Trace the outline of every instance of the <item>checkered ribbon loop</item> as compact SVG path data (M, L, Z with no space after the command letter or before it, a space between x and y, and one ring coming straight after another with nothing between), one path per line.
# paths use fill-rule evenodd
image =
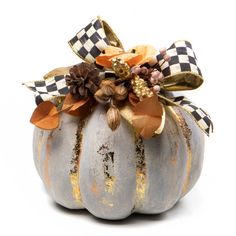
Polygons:
M170 57L170 61L165 61L161 54L156 55L156 56L149 65L150 66L155 68L162 72L165 78L163 86L163 90L170 91L175 91L190 90L198 88L203 82L202 74L200 69L197 63L197 59L190 42L183 40L179 40L174 43L167 49L167 53Z
M106 48L106 47L110 45L115 46L122 48L123 48L122 44L118 38L107 23L99 18L94 19L91 23L81 30L69 41L69 45L70 45L72 49L80 58L89 63L93 63L96 61L96 57L100 55Z
M36 81L32 81L23 83L23 85L24 85L35 93L35 101L38 106L42 101L52 100L57 97L63 97L69 92L69 88L66 83L66 79L65 78L68 73L65 74L52 76L48 76L45 80ZM99 77L103 79L110 78L114 78L115 74L111 71L101 71L99 75Z
M146 65L150 67L155 68L162 72L164 76L164 81L160 88L164 91L175 91L190 90L198 88L203 82L202 73L197 63L197 59L191 44L187 41L181 40L174 43L167 49L167 53L170 57L170 61L165 61L162 55L159 54L152 58ZM103 78L115 78L115 75L113 71L107 71L99 65L96 65L96 57L103 53L108 46L115 46L123 49L123 45L107 23L98 17L77 33L69 42L72 49L80 58L88 63L94 63L101 71L100 76ZM65 96L69 91L65 78L69 71L66 73L61 73L49 76L44 80L24 83L28 88L35 92L36 101L37 105L44 101L58 97ZM159 95L160 100L164 101L166 105L178 106L187 112L201 129L208 135L213 129L213 124L208 114L202 109L195 105L186 98L182 96L178 97L167 97L160 93Z

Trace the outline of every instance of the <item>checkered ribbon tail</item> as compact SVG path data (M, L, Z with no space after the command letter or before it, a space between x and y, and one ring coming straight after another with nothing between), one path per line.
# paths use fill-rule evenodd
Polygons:
M208 113L194 104L189 100L189 99L184 96L172 97L173 98L166 97L159 95L159 97L167 102L167 105L174 105L179 107L185 110L196 122L199 127L209 136L210 132L213 132L213 123Z
M69 91L69 89L67 85L66 86L65 76L67 75L59 75L61 76L57 76L51 77L45 80L28 82L27 82L23 84L35 93L35 100L37 105L44 101L50 100L56 97L61 96L65 96Z
M51 100L54 98L64 96L69 92L69 88L66 83L65 79L66 75L58 75L60 76L55 76L47 78L46 80L36 81L26 82L22 84L24 85L35 93L35 101L37 105L44 101ZM100 72L99 77L102 79L110 78L114 78L115 76L114 72L110 71L102 71L104 72Z
M162 55L160 54L156 55L156 56L151 62L149 65L153 67L157 67L163 74L166 77L172 76L181 73L185 73L190 72L196 75L197 76L202 76L201 70L200 69L197 64L197 59L190 42L182 40L178 41L177 41L170 46L167 50L167 54L170 56L170 60L166 61L164 60Z

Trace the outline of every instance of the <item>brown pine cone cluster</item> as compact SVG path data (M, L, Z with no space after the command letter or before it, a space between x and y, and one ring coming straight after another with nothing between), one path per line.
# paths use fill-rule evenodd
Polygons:
M81 64L75 65L70 69L69 73L70 74L66 76L66 82L69 87L70 85L70 93L77 99L85 99L89 97L89 95L94 95L99 88L100 82L101 84L101 80L99 77L99 71L94 64L90 64L82 62Z

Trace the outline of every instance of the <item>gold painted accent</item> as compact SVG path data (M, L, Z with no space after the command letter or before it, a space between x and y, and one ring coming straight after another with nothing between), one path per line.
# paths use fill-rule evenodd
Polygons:
M177 121L180 126L184 136L186 142L187 154L186 174L186 175L182 190L182 195L184 195L188 190L189 185L190 177L192 162L192 153L190 140L191 136L192 133L187 124L185 120L182 116L181 111L177 111L172 107L168 107Z
M191 90L195 89L199 87L200 87L203 82L203 78L198 74L191 72L178 72L177 74L165 77L164 83L161 86L162 89L166 91L174 91Z
M114 206L114 203L111 202L104 198L102 198L102 204L107 206L112 207Z
M107 38L111 44L113 46L118 47L124 50L124 48L121 42L110 26L106 21L102 19L98 16L97 18L99 19L102 24L105 34Z
M50 131L50 135L49 133L46 144L46 155L44 163L44 181L47 188L50 188L51 186L51 182L49 172L49 163L51 155L51 147L52 137L53 131Z
M115 176L111 176L107 177L106 175L105 180L105 191L112 194L114 193L114 187L116 180Z
M144 146L143 141L141 137L135 137L136 153L136 192L135 203L135 207L139 208L142 205L145 198L146 192L147 178L146 173L147 169L146 165L145 158Z
M171 164L175 166L176 166L177 162L177 157L178 143L176 142L175 141L174 146L171 146Z
M114 152L110 150L108 144L103 144L99 149L97 152L99 154L103 157L102 163L103 161L103 167L104 177L105 191L111 194L114 194L114 187L116 182L116 178L114 174Z
M77 203L80 205L81 205L81 197L80 188L78 182L78 173L70 173L70 181L72 188L72 195L76 202Z
M40 130L40 133L38 137L37 150L37 157L39 161L41 158L41 152L43 137L44 131L42 130Z
M44 78L43 76L44 80L45 80L49 79L53 77L54 78L56 76L62 75L66 75L70 73L69 72L70 68L72 68L72 66L67 66L69 67L62 67L54 69L46 74L45 76L44 74Z
M127 63L122 60L118 58L116 58L112 60L112 68L115 73L118 77L123 78L123 80L128 79L130 78L131 74L130 67Z
M76 136L76 143L74 149L74 155L71 161L71 163L73 166L71 170L69 175L72 188L72 195L75 200L76 203L78 203L78 205L82 206L82 200L79 183L79 167L80 161L81 145L83 136L82 134L82 130L85 124L85 122L84 120L80 120L79 122L77 131Z

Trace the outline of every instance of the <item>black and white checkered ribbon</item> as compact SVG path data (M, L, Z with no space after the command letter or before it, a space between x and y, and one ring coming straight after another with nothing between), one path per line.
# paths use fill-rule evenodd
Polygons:
M66 95L69 91L69 87L67 86L65 78L67 74L63 75L53 76L46 78L48 79L37 81L32 81L23 83L23 84L35 93L35 101L37 105L44 101L51 100L56 97L62 97ZM110 71L101 71L99 75L99 77L103 79L108 78L114 78L115 76L114 72Z
M202 75L197 63L197 59L190 43L183 40L174 42L167 50L167 54L171 57L168 62L164 60L161 54L156 55L150 62L149 66L154 67L161 71L169 84L164 85L163 89L173 91L197 88L202 84ZM112 44L111 39L116 41L122 46L118 38L114 34L108 25L99 18L97 18L77 33L69 42L72 49L80 58L89 63L96 63L96 57L103 53L106 47ZM59 96L64 96L70 91L66 84L65 77L67 75L59 75L57 76L50 77L45 80L24 83L28 88L35 92L36 102L38 105L43 101L50 100ZM202 109L198 107L186 98L182 96L178 97L169 98L163 97L169 104L178 106L185 110L195 121L200 128L208 135L213 128L213 125L209 115ZM111 71L101 71L100 76L104 78L115 77L115 74ZM105 29L104 24L110 29L109 38ZM172 83L176 83L175 87Z
M210 132L214 131L213 130L213 124L210 117L208 113L201 108L200 108L193 103L187 98L184 96L170 97L159 95L159 98L164 100L166 103L166 105L172 105L177 106L185 110L195 121L198 126L209 136Z
M197 59L190 42L183 40L179 40L174 43L167 49L167 53L170 57L170 58L169 62L164 60L162 55L160 54L156 55L156 56L155 60L151 63L156 63L158 66L161 65L160 68L162 72L165 77L172 76L178 73L189 72L193 73L197 75L202 76L201 70L200 69L197 64Z
M28 87L30 89L35 93L35 100L37 105L44 101L50 100L54 98L55 97L61 96L65 96L69 91L69 89L67 85L66 86L65 75L60 75L58 76L54 76L49 78L45 80L35 81L25 82L24 85Z
M84 28L77 33L69 42L69 44L74 52L82 59L85 61L89 63L93 63L96 61L96 57L100 55L106 48L106 47L110 45L110 43L107 36L104 28L103 23L99 18L96 18Z

